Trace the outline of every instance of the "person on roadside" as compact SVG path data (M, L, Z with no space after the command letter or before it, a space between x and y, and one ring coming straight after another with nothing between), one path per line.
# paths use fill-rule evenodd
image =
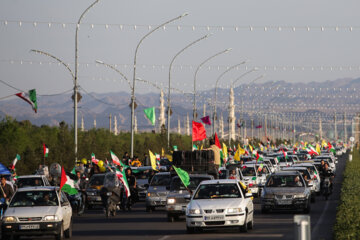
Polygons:
M5 176L1 176L0 189L0 202L1 202L0 206L0 211L3 213L6 209L8 204L14 193L14 191L11 185L7 183L7 181Z
M214 167L215 179L219 179L219 175L220 157L220 149L219 147L215 145L215 141L212 137L209 141L210 143L210 147L206 150L212 150L214 153L214 163L213 161Z
M140 167L142 164L138 157L136 156L135 156L133 161L131 162L131 166L136 167Z

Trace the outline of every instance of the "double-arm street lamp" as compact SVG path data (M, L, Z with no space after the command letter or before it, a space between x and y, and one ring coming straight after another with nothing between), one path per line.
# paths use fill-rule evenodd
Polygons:
M68 65L58 58L50 54L43 51L37 50L30 50L33 52L45 55L54 59L60 63L64 66L65 66L72 76L74 85L74 148L75 162L77 161L77 157L78 149L77 150L78 142L78 126L77 128L78 122L77 110L78 96L78 82L77 84L78 76L78 33L81 22L86 13L96 4L100 1L96 0L83 12L77 22L75 34L75 68L74 72L72 71Z
M167 125L167 136L168 150L170 147L170 123L171 107L170 109L171 104L170 100L171 88L171 74L172 66L176 58L183 52L195 44L211 36L211 34L208 34L192 42L179 51L172 59L169 68L169 74L168 93L167 103L168 110L167 108L168 112L167 121L168 121Z
M195 122L197 118L196 109L196 85L197 75L202 66L207 63L207 62L220 55L228 52L231 51L231 48L228 48L211 56L201 63L197 68L194 75L194 84L193 101L193 119Z

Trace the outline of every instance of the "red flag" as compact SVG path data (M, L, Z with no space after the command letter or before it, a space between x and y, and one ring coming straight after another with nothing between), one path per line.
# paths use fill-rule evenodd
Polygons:
M62 188L65 184L67 180L67 177L64 169L62 166L61 171L61 176L60 187L60 191Z
M221 146L216 132L215 135L215 144L220 150L221 148Z
M209 125L211 125L211 122L209 116L204 116L206 117L201 118L201 120L204 124Z
M263 125L259 125L255 127L258 129L263 127L261 126Z
M192 141L200 141L206 138L206 130L204 126L200 123L193 121L192 122Z

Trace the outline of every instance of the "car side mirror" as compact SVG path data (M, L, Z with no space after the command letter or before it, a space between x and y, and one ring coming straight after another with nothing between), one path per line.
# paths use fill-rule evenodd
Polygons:
M252 193L248 192L246 193L245 194L245 198L251 198L252 197Z

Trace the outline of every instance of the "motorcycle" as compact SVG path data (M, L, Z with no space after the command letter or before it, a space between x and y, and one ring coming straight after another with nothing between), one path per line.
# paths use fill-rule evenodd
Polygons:
M111 216L116 216L116 211L120 208L118 207L121 203L121 187L120 182L118 178L114 172L107 172L105 176L103 188L100 191L100 193L105 211L105 215L107 218Z
M84 191L80 190L79 189L78 194L70 195L66 193L68 199L72 208L73 212L79 216L84 213L85 207L85 201L86 199Z
M330 184L330 179L329 177L325 177L324 179L323 186L323 195L325 198L325 200L328 200L328 196L331 195L331 190L330 186L331 182Z

